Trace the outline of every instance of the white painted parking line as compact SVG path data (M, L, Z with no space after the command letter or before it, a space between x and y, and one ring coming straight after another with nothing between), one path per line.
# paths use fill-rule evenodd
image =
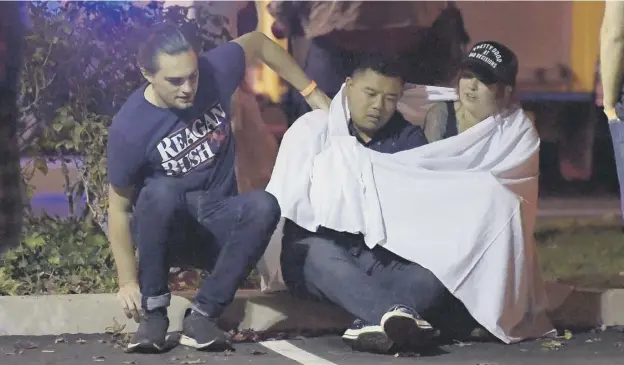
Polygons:
M268 341L260 342L259 344L283 356L291 359L303 365L338 365L301 349L284 340L280 340L278 341Z

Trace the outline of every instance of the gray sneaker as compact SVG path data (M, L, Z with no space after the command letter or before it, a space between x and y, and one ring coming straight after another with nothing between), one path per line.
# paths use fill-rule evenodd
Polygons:
M153 311L148 311L141 317L138 329L127 346L127 352L136 352L155 353L162 352L165 348L167 331L169 326L169 321L166 308L160 308Z
M231 344L223 331L218 328L215 320L205 316L195 311L191 311L189 315L184 318L182 335L180 339L180 344L184 346L191 347L199 350L212 351L223 351L231 348Z

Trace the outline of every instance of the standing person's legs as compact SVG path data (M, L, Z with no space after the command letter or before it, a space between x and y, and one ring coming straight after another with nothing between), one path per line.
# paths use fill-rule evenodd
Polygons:
M379 324L383 322L399 324L389 326L403 328L406 333L396 337L400 342L405 335L412 335L414 339L427 340L433 333L433 329L414 311L426 309L431 306L444 289L443 285L428 272L404 269L394 271L394 276L386 275L393 278L396 283L379 274L385 272L366 256L362 256L362 245L360 236L336 233L328 234L317 234L308 232L288 221L285 226L281 261L284 279L288 287L297 295L309 294L329 301L338 305L358 318L342 337L359 350L386 352L394 344L387 337ZM412 321L408 329L404 326L405 320L395 321L395 318L408 318ZM413 307L417 309L402 310Z
M211 241L205 243L213 246L217 254L211 273L201 285L193 303L193 312L184 320L181 344L199 349L218 348L225 343L224 333L217 328L216 323L226 306L230 304L239 286L248 276L263 254L276 227L280 217L280 209L276 199L270 194L264 191L255 191L228 198L215 197L208 193L200 194L195 202L188 203L197 207L196 216L199 223L211 237Z

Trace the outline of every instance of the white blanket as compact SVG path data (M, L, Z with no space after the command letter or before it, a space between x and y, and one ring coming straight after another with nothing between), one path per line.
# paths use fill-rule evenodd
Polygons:
M364 147L348 133L349 110L342 89L332 102L329 114L317 110L303 116L285 133L267 191L275 195L282 209L282 216L311 231L321 226L339 231L363 233L367 247L379 245L432 271L451 292L463 302L474 318L490 332L507 344L552 333L553 328L546 315L547 300L537 258L533 235L537 206L537 186L539 139L530 121L520 108L498 116L489 118L459 135L415 149L392 154L382 154ZM452 100L457 97L451 88L412 86L406 90L399 109L409 117L433 101ZM276 233L264 261L274 266L278 260L280 231ZM262 269L264 283L275 282L279 268Z

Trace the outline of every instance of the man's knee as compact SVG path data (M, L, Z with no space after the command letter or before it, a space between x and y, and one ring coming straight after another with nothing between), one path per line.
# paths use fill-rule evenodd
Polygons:
M173 212L179 207L182 202L182 194L176 183L167 179L161 179L159 180L154 180L141 189L136 204L137 210L146 210L149 212L159 212L162 214L167 214L164 212Z
M275 228L281 216L281 210L277 199L270 193L263 191L250 192L245 203L245 209L244 213L248 215L252 219L256 219L261 220L271 226L271 229Z

